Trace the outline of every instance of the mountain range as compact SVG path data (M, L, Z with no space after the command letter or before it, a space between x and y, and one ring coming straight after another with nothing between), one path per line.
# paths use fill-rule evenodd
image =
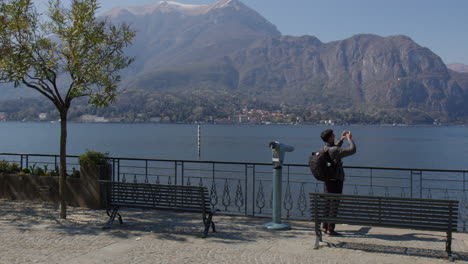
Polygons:
M136 58L136 62L122 73L124 93L141 93L158 95L170 92L188 96L201 91L219 96L232 95L246 97L261 102L299 106L320 111L337 110L373 113L376 109L403 110L414 109L428 113L437 113L453 116L468 116L468 73L465 68L454 65L447 68L442 59L430 50L415 43L410 37L398 35L385 37L368 34L355 35L346 39L324 43L314 36L283 36L274 25L239 0L222 0L208 5L189 5L166 1L139 7L118 7L102 14L101 18L116 23L129 23L137 32L133 45L127 50L127 54Z
M449 63L451 64L447 64L447 68L456 72L467 73L468 73L468 65L467 65L460 63Z
M210 5L186 5L173 2L162 2L144 7L116 8L102 15L115 23L126 22L138 30L135 44L129 53L137 58L138 64L133 68L135 76L127 79L125 84L128 89L163 90L193 90L206 89L231 91L278 103L297 104L314 108L325 105L340 109L359 108L363 106L386 108L414 108L438 112L448 112L455 115L468 113L468 109L464 104L468 99L467 87L463 81L464 73L456 73L448 69L441 59L428 48L422 47L406 36L396 36L382 37L374 35L358 35L342 40L324 43L314 36L293 37L281 35L274 25L238 0L223 0Z

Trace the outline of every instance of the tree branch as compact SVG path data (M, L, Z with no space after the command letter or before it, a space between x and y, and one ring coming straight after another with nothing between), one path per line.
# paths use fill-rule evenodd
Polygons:
M64 104L64 102L61 96L57 86L56 83L57 78L56 73L52 70L45 66L46 62L44 58L43 58L38 50L39 49L33 48L34 52L42 63L38 63L44 73L45 78L50 82L53 87L56 96L57 100ZM51 94L54 94L50 88L49 89ZM48 75L52 73L52 78ZM41 82L43 82L42 79Z
M52 97L40 88L37 86L27 81L23 78L21 81L27 86L33 89L38 91L40 93L46 97L51 101L52 101L57 108L57 109L61 109L62 106L59 101L57 101Z

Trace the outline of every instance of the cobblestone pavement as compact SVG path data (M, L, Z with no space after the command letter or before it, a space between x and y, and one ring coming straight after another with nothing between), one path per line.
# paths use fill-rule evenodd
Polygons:
M449 263L444 259L445 233L394 229L361 227L338 225L337 229L344 234L340 237L325 237L321 249L313 251L314 236L312 223L291 221L292 230L274 232L263 229L263 225L268 219L220 215L216 215L214 219L217 225L218 233L210 233L207 239L201 239L202 224L201 215L152 211L130 210L123 210L124 225L115 224L111 230L101 229L107 218L104 210L93 210L69 207L67 220L58 220L58 211L55 205L37 202L0 200L0 263L194 263L308 263L325 264L348 263L412 263ZM453 250L457 262L468 262L468 233L455 233L453 243Z

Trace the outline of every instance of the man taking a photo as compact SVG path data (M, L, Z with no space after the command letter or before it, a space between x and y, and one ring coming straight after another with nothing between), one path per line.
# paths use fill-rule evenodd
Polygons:
M352 139L352 135L350 131L343 131L340 139L335 145L335 136L332 129L327 129L321 133L321 137L325 144L323 148L329 155L332 161L332 164L335 168L334 173L324 181L324 193L332 193L341 194L343 190L344 176L345 178L343 166L342 158L352 155L356 152L356 147L354 142ZM325 233L332 236L341 235L335 231L335 223L323 223L323 228ZM329 207L329 215L336 215L338 204L332 202ZM349 145L346 149L341 147L345 139L347 138Z

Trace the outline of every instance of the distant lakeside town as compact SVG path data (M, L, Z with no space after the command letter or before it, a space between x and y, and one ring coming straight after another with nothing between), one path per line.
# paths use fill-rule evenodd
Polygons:
M105 116L93 114L85 114L77 116L72 116L68 121L83 123L158 123L166 124L173 123L184 123L191 124L195 123L204 124L261 124L265 125L274 124L283 124L296 125L300 124L309 125L336 125L359 124L401 125L449 125L454 123L444 123L439 120L423 120L423 122L405 122L401 120L386 122L378 118L363 114L351 120L344 118L326 118L320 119L320 116L327 116L319 112L314 112L315 118L310 118L299 116L295 113L284 113L280 110L272 110L274 111L255 109L243 109L240 113L225 117L205 116L199 120L180 120L174 119L169 116L152 116L145 113L136 113L119 116ZM58 114L42 112L19 119L14 115L10 116L5 112L0 112L0 122L12 121L13 122L59 122Z

